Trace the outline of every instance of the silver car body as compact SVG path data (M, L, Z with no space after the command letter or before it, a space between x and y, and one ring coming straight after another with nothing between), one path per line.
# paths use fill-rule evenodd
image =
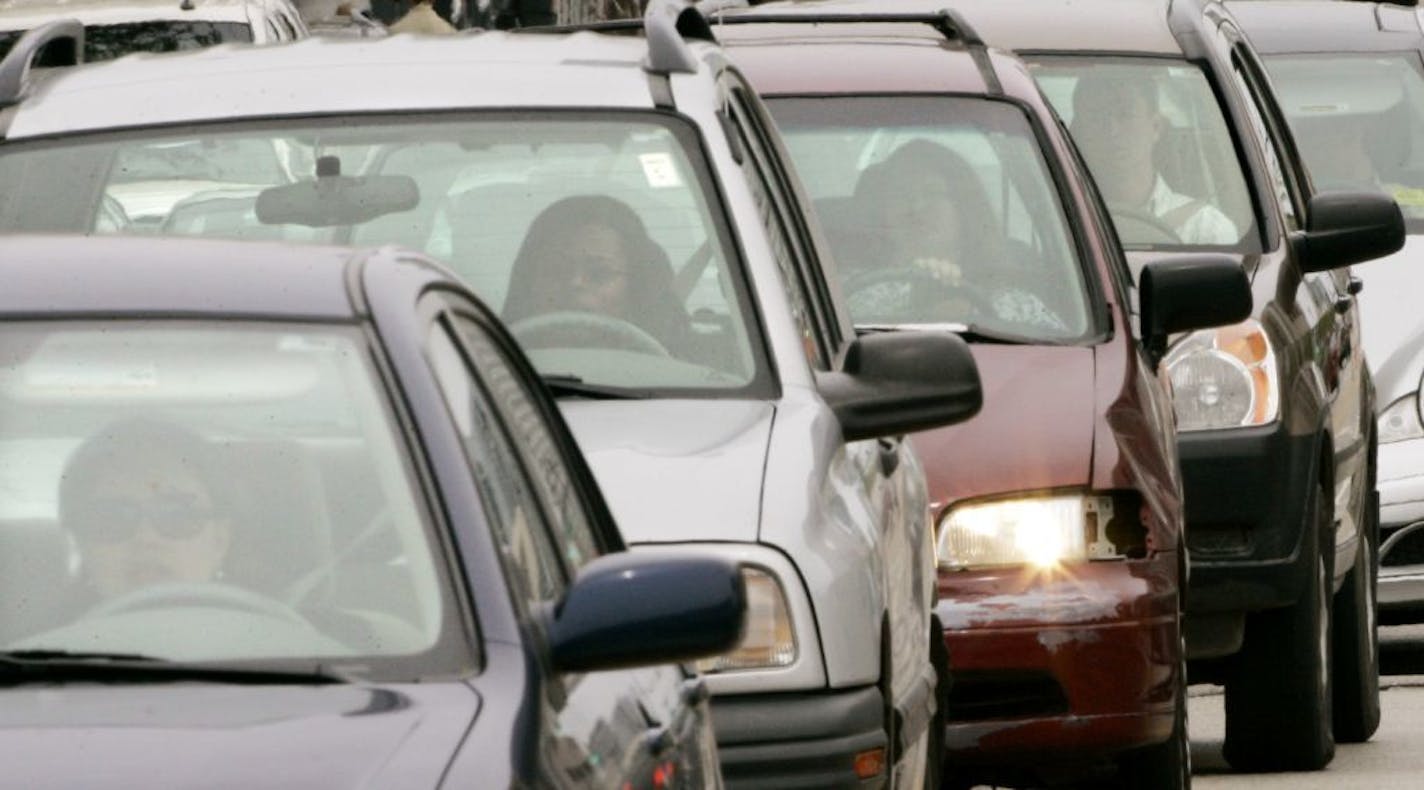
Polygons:
M923 697L936 685L930 654L931 615L935 592L935 556L923 473L908 444L884 439L845 443L839 422L821 395L761 214L717 112L740 82L714 45L689 41L696 71L666 76L676 110L696 125L734 228L779 396L771 400L663 399L629 401L565 401L562 407L628 541L654 551L658 546L701 544L772 572L786 594L799 650L790 667L722 672L708 677L713 695L870 689L889 677L893 702ZM220 47L175 57L123 59L50 76L13 110L0 113L0 157L5 144L99 130L263 118L494 108L653 108L658 105L645 64L649 47L642 39L581 33L559 35L487 34L420 40L404 34L373 40L310 40L278 48ZM839 338L831 353L839 357L855 334L833 283ZM898 455L892 474L885 460Z

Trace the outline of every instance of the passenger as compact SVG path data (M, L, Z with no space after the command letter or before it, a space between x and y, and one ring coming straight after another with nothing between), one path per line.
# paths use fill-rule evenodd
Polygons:
M61 524L73 537L79 553L83 597L92 602L110 599L157 584L209 582L220 578L230 542L231 497L227 495L214 446L187 429L165 422L135 420L112 424L89 437L69 458L61 479L59 495Z
M1009 260L1007 240L992 203L972 167L959 155L941 144L921 139L902 144L883 161L864 170L857 183L854 200L871 220L874 242L863 257L852 254L847 263L849 275L885 267L910 267L945 285L946 293L962 288L965 292L940 301L941 316L924 315L926 294L916 294L915 320L973 321L973 310L988 310L998 321L1063 332L1067 325L1041 298L1019 286L1011 272L1026 262ZM976 305L967 296L971 290L985 296L990 304Z
M551 205L535 218L515 259L502 317L511 325L537 316L558 313L594 313L634 325L675 355L682 356L691 341L690 319L673 289L673 275L664 251L648 234L641 220L628 205L608 196L570 196Z
M1177 237L1169 241L1191 244L1236 244L1242 233L1222 211L1204 201L1173 191L1159 171L1153 152L1167 125L1160 111L1156 84L1147 78L1091 73L1081 76L1074 89L1071 133L1092 168L1092 174L1111 212L1139 213L1160 222Z

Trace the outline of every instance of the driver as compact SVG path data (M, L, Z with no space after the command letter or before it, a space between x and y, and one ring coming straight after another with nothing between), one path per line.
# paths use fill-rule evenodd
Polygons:
M1242 235L1233 222L1215 206L1172 190L1159 171L1153 152L1167 125L1159 109L1156 84L1147 78L1093 72L1080 77L1074 88L1071 134L1092 168L1092 174L1108 206L1145 213L1169 227L1180 242L1190 244L1236 244Z
M112 424L86 439L67 461L59 488L60 520L77 545L84 594L91 599L106 600L158 584L211 581L220 577L230 541L229 504L214 445L182 427L165 422L134 420Z
M675 355L683 356L691 338L690 319L674 292L672 270L662 249L649 235L641 219L626 203L608 196L583 195L564 198L550 205L535 218L515 258L502 318L510 324L546 314L567 313L595 314L631 324L655 338ZM595 324L578 328L578 337L569 338L577 345L601 344Z

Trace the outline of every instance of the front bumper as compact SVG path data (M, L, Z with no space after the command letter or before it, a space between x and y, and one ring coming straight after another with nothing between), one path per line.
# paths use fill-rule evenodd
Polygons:
M856 754L881 747L889 758L884 699L877 685L851 689L798 693L712 696L711 709L725 785L735 790L746 788L870 788L883 786L890 768L871 780L860 780L853 769Z
M1313 435L1291 435L1280 422L1270 426L1179 433L1178 443L1184 486L1188 544L1191 562L1187 608L1192 615L1234 615L1290 605L1298 599L1309 580L1310 566L1302 555L1304 522L1317 475L1316 441ZM1199 636L1193 626L1188 642Z
M1378 599L1382 611L1390 622L1412 622L1424 620L1424 438L1380 445L1378 453L1378 489L1380 497L1380 567Z
M1049 762L1077 763L1168 739L1173 725L1176 675L1179 665L1177 556L1174 552L1146 559L1076 564L1050 577L1019 569L941 574L938 615L944 623L952 676L946 736L947 757L956 765L1014 767L1030 759L1038 768Z

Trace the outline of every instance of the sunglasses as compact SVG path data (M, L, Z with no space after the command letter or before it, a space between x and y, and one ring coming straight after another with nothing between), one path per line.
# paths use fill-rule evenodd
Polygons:
M118 543L132 540L145 523L162 538L174 541L192 539L209 527L215 515L213 508L200 504L196 496L168 492L142 501L117 497L97 497L84 501L69 514L67 525L77 536L103 543Z

